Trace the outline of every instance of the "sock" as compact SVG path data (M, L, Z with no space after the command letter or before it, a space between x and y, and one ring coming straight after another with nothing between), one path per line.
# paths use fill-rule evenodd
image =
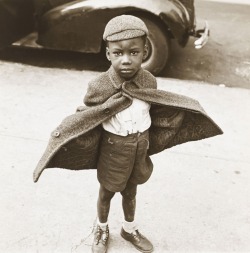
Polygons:
M137 231L137 226L135 221L129 222L128 222L124 220L123 223L123 228L127 233L131 233L135 232L136 229Z
M97 218L97 223L103 231L106 231L106 228L108 224L108 221L104 223L101 223L99 220L99 218Z

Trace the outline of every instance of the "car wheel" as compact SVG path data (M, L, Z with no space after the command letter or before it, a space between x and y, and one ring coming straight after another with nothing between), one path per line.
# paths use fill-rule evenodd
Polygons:
M150 72L154 75L157 75L162 71L166 64L169 58L170 48L170 39L166 32L164 33L162 29L156 22L152 21L147 18L143 17L140 18L145 22L145 23L149 31L149 35L147 40L148 52L147 58L143 61L142 67Z

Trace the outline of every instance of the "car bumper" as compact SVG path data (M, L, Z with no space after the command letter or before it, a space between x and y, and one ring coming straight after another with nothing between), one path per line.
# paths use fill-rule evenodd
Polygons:
M194 41L194 45L196 49L201 49L208 41L209 36L210 32L208 23L209 22L205 21L205 25L203 29L196 30L193 35L194 37L199 38Z

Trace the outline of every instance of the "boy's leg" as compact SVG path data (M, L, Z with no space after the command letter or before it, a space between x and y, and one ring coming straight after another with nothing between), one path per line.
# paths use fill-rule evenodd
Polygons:
M128 183L126 187L121 193L123 197L122 201L124 214L124 219L123 226L121 230L121 236L126 240L131 242L136 248L137 249L142 252L149 253L153 251L153 246L151 242L138 231L134 218L135 218L136 201L137 185L130 183Z
M96 228L94 236L94 241L92 245L92 252L95 253L104 253L107 251L109 235L108 218L110 207L110 203L115 193L116 192L111 192L106 189L101 185L100 184L99 195L97 204L97 208L98 218Z
M100 223L105 223L107 222L110 208L110 204L111 200L115 194L115 192L111 192L105 188L101 185L100 184L99 195L97 204L97 208L98 218Z
M128 183L126 187L121 193L122 197L123 196L122 200L122 204L123 208L125 221L129 222L133 222L134 221L136 205L136 201L137 185L130 183Z

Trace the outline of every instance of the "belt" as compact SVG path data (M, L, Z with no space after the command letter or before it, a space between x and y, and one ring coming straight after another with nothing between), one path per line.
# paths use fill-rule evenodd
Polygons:
M135 137L133 136L138 137L145 133L147 130L143 132L138 132L129 134L126 136L130 136L133 137Z
M142 132L138 132L129 134L125 136L117 134L115 134L105 130L103 131L106 132L108 134L113 135L117 137L139 137L144 134L148 132L148 129Z

